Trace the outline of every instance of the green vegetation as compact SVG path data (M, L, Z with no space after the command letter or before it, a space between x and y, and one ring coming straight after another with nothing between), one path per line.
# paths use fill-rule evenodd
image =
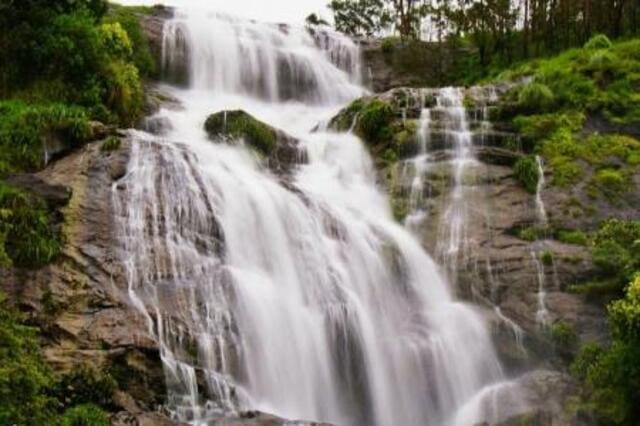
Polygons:
M211 138L243 138L246 143L264 155L270 155L277 145L278 135L276 130L245 112L241 110L224 111L213 114L208 117L205 123L205 129Z
M51 261L60 251L62 242L59 232L52 227L47 207L43 201L0 182L0 224L0 266L12 264L23 267L35 267L43 265Z
M21 101L0 101L0 177L7 173L21 171L34 171L43 167L45 162L46 146L47 141L53 139L63 140L70 146L76 146L80 144L90 136L90 129L86 112L83 108L61 104L31 105Z
M47 419L53 414L53 400L44 392L51 381L50 372L42 361L36 333L36 329L22 325L17 314L6 306L6 301L4 296L0 293L0 424L6 425L17 424L47 424Z
M640 270L640 221L625 221L613 219L602 224L594 239L593 256L594 262L601 272L602 279L609 280L617 284L620 290L631 280L636 272Z
M589 244L589 237L584 232L580 230L575 230L561 229L557 231L555 236L557 240L569 244L585 246Z
M102 144L101 147L101 151L104 152L110 152L115 151L119 149L121 145L121 141L119 137L111 136L105 140Z
M593 197L604 196L612 200L619 199L631 186L631 177L640 164L640 142L633 136L619 133L620 126L640 125L640 40L634 40L612 43L602 36L596 36L584 48L571 50L550 59L533 61L503 73L500 78L507 79L529 76L532 80L529 84L513 87L497 115L502 119L510 120L521 136L523 149L543 156L552 176L551 183L558 186L573 185L588 176L588 194ZM517 166L517 176L527 189L531 190L533 173L528 170L526 160L522 160ZM584 130L587 120L601 122L602 132Z
M537 188L538 182L540 178L537 162L533 156L526 156L518 159L514 166L514 174L516 178L528 192L535 193Z
M114 5L107 14L107 3L102 0L89 0L54 2L35 0L0 5L0 25L4 29L0 41L0 56L11 59L0 63L0 174L25 170L31 171L42 167L44 156L43 141L51 137L56 137L71 145L82 142L86 137L87 121L91 119L125 126L133 124L142 114L143 94L140 77L152 76L155 72L147 41L134 13L134 9Z
M104 411L94 404L84 404L86 405L81 405L71 408L64 412L61 421L61 426L109 426L109 419Z
M613 341L605 348L591 343L584 345L572 365L572 373L584 383L584 391L579 409L596 417L598 424L632 425L640 414L640 275L637 275L628 286L625 297L610 304L608 309L610 328Z
M390 126L394 118L394 109L387 103L376 99L365 105L361 110L357 119L356 132L369 142L374 143L378 143L386 141L392 138L393 136Z
M354 133L361 137L368 146L377 160L381 161L383 166L389 164L406 157L411 150L415 146L418 127L417 121L412 119L400 120L391 104L383 100L362 98L354 101L344 109L332 120L331 125L335 129L345 131L353 128Z
M107 379L97 379L92 382L83 383L67 379L68 375L56 380L41 357L36 328L23 325L21 316L9 307L4 296L0 292L0 424L37 425L108 425L107 416L98 405L110 403L110 394L107 401L103 392L110 391L102 383ZM74 386L81 385L81 387L69 387L69 383ZM75 405L81 400L83 405ZM83 394L78 398L73 395Z

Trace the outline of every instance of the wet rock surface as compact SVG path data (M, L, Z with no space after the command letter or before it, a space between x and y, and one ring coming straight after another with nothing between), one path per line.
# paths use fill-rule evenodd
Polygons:
M2 269L2 289L20 309L28 314L29 322L37 325L42 329L44 357L57 375L85 368L100 372L115 369L126 372L118 383L122 397L115 399L116 406L124 411L153 412L164 399L164 377L157 347L148 333L146 322L128 302L125 282L117 255L118 244L114 239L114 228L111 191L120 173L113 174L113 169L126 168L130 143L123 141L119 150L107 153L100 150L101 142L90 143L71 154L53 163L45 170L35 175L25 175L13 178L13 184L36 193L59 209L62 219L61 225L65 243L62 253L52 264L38 270Z
M588 248L549 239L541 241L527 241L520 238L519 230L537 226L539 221L535 196L525 190L514 174L513 165L523 154L519 149L519 136L510 130L510 124L493 121L493 111L499 107L501 96L509 90L507 85L468 88L462 94L470 142L468 163L461 178L461 192L466 204L461 251L448 274L463 298L476 301L489 308L494 317L496 307L503 318L494 318L495 340L504 363L515 370L545 363L554 356L549 340L548 328L542 327L537 318L539 307L538 296L542 274L549 325L559 322L570 324L584 341L590 340L603 341L606 335L605 315L602 303L571 292L568 287L592 276L594 269ZM413 228L425 247L442 264L452 263L442 245L455 178L452 162L456 155L455 132L451 133L451 118L438 109L438 89L397 88L365 99L365 104L377 99L390 106L394 117L390 127L400 123L411 123L415 131L396 161L386 161L375 145L367 141L379 169L381 184L388 190L394 212L399 220L405 219L416 183L414 158L418 153L420 127L425 125L420 119L424 107L431 109L428 122L429 132L425 140L428 162L420 182L421 191L417 207L424 212L424 218ZM575 229L594 229L599 222L608 216L631 217L637 209L633 201L613 205L605 200L599 203L598 214L576 216L566 206L579 199L587 206L582 188L557 188L547 184L542 188L541 197L548 213L549 227ZM358 120L358 112L345 108L331 123L336 128L341 128L340 124ZM519 348L515 342L514 325L520 329L523 348ZM539 269L539 259L543 252L550 256L550 262Z
M204 127L211 140L217 142L236 143L241 140L264 158L268 167L277 174L289 174L297 164L306 162L306 154L299 146L299 141L282 131L274 128L264 123L242 110L223 111L212 114L207 118Z

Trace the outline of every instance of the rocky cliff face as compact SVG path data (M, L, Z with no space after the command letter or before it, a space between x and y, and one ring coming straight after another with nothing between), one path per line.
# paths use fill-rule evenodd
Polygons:
M101 149L103 141L91 143L55 162L41 173L14 177L13 184L34 192L45 199L52 208L58 209L62 219L62 232L65 243L62 254L54 263L39 270L3 270L3 289L30 317L30 321L42 329L44 357L58 375L87 368L97 372L108 372L118 378L118 390L114 397L114 404L123 411L117 418L142 424L162 424L162 415L152 414L164 399L163 373L159 360L158 349L148 334L146 324L128 304L121 269L117 260L117 244L113 237L111 194L113 184L126 173L128 144L125 140L117 151L107 152Z
M529 193L514 175L514 163L524 155L520 149L519 136L508 124L494 119L509 86L504 85L460 89L461 107L464 111L464 127L452 122L461 118L452 117L440 89L399 88L363 99L342 111L333 121L334 127L351 127L365 138L380 170L380 181L389 193L394 214L417 234L429 252L442 263L461 297L479 302L494 319L495 339L505 365L515 370L542 365L557 365L557 357L562 350L554 346L552 328L558 324L567 325L576 331L580 339L602 341L606 335L605 315L601 301L590 300L569 290L572 284L586 280L594 271L589 250L584 246L559 242L551 234L528 239L526 230L538 227L594 230L598 222L610 215L626 216L628 204L613 205L603 200L593 202L592 214L573 214L568 204L578 205L577 199L587 205L583 187L558 188L548 184L541 185L538 194ZM373 107L380 109L384 104L391 115L386 125L391 130L387 138L373 139L363 127ZM459 228L459 244L453 256L449 243L454 197L462 197L463 222ZM459 140L468 137L469 151L464 158L459 158ZM540 202L546 211L544 225L540 224ZM546 170L546 182L552 181L552 175ZM465 164L461 171L458 167L461 161ZM424 153L418 149L422 142Z
M364 76L366 84L375 92L380 93L394 88L405 87L442 87L462 83L455 78L462 75L461 71L468 57L474 54L469 48L441 43L435 43L416 41L405 44L394 38L366 40L360 42L363 54Z

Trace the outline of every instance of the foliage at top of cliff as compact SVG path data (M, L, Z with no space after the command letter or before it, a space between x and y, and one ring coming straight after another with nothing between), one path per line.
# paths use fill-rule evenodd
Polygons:
M132 125L142 115L143 97L141 77L154 75L155 70L148 43L133 11L123 7L109 8L105 0L55 1L33 0L19 2L13 1L0 3L0 25L3 29L0 39L0 54L4 59L0 65L0 176L9 172L32 171L44 166L44 140L52 135L73 141L80 140L89 119L124 126Z
M640 162L640 103L640 39L611 43L604 35L595 37L582 48L570 50L552 58L531 61L502 73L497 80L522 81L508 93L497 115L500 119L510 121L521 136L524 151L541 154L552 173L551 183L560 186L568 186L587 179L589 196L595 198L603 196L613 203L624 202L624 193L632 188L632 176L637 173Z

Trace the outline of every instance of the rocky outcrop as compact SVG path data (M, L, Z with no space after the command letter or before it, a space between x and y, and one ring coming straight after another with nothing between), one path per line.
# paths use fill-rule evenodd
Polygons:
M475 53L466 47L456 46L445 43L414 41L403 43L398 39L391 38L380 40L364 40L360 42L362 48L366 83L375 92L381 92L400 87L440 87L461 84L462 69L466 63L466 58Z
M290 173L295 166L306 161L305 152L299 146L299 141L282 131L274 128L264 123L242 110L218 112L209 116L206 121L204 127L211 140L215 142L237 143L243 141L263 158L270 169L280 175Z
M150 8L144 9L145 13L135 13L139 21L149 43L149 47L152 55L156 63L156 70L163 70L162 57L164 32L165 22L174 16L174 11L172 8L160 5L157 5Z
M122 141L120 149L108 152L101 150L102 142L91 143L52 164L45 170L35 175L23 175L9 179L12 184L39 195L61 214L63 235L65 243L62 253L52 264L38 270L8 269L2 270L2 290L24 311L28 313L31 322L42 329L44 357L57 375L86 368L99 373L108 373L117 379L119 389L114 397L114 405L134 419L151 415L164 400L164 377L157 347L148 332L146 323L127 300L125 282L117 253L118 245L114 238L115 227L111 193L117 180L126 172L129 142ZM162 424L155 421L147 424Z
M513 164L524 154L519 150L519 136L511 130L509 124L492 121L493 113L499 106L501 96L508 91L509 85L470 88L463 91L467 125L471 141L468 163L461 178L465 210L461 251L453 262L443 245L442 240L450 219L447 210L452 201L455 179L451 159L455 152L455 136L448 127L450 118L437 109L437 90L427 89L399 88L354 102L332 120L332 127L343 130L352 128L358 133L361 120L366 122L367 106L375 102L382 103L391 111L388 136L373 140L360 132L371 151L380 172L380 180L389 192L394 213L399 220L404 220L411 207L424 212L424 219L411 225L430 253L452 269L448 272L462 298L479 302L489 308L494 318L495 339L505 364L516 371L555 357L549 329L542 326L539 320L539 292L541 285L546 293L544 301L548 314L548 327L561 322L574 329L582 340L604 340L606 335L603 306L569 290L574 283L586 280L594 271L589 250L585 247L556 241L551 236L541 241L523 240L522 230L537 226L539 219L534 195L526 191L514 174ZM565 205L578 189L562 190L546 185L541 195L549 217L549 226L572 228L577 225L584 226L586 222L569 222ZM429 159L421 179L422 194L411 196L415 186L415 166L413 159L417 152L420 128L426 124L419 121L423 108L431 108L426 139L426 153ZM398 135L405 132L411 128L410 134L402 136L402 145L398 145ZM418 199L418 205L409 206Z

